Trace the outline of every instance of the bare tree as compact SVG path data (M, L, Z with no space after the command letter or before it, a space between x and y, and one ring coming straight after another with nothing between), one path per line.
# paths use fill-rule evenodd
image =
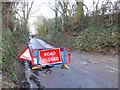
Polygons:
M2 2L2 19L3 25L2 23L3 26L3 30L4 28L8 28L8 27L12 29L11 27L12 25L12 20L14 13L13 15L13 11L12 13L14 6L15 8L15 3L13 2Z
M21 1L17 7L16 11L17 15L19 18L21 22L21 25L26 29L27 29L28 21L30 17L32 6L33 8L34 0L31 2L27 2L24 0L22 1Z
M75 23L80 23L81 19L82 18L84 14L83 5L83 1L79 2L76 0L77 7L76 12Z

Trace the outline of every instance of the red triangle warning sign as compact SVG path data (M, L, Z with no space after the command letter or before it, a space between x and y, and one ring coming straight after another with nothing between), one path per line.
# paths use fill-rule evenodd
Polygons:
M21 60L25 60L32 61L32 56L30 52L30 50L31 49L27 48L20 54L21 55L17 57Z

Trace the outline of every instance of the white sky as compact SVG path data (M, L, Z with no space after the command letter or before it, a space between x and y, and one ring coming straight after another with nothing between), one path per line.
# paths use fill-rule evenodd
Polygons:
M44 16L46 18L54 18L55 17L54 13L55 12L51 10L50 7L54 7L54 1L56 0L34 0L34 2L32 10L33 12L32 16L35 16L31 18L30 17L29 23L30 21L30 25L32 29L33 33L34 33L33 27L32 24L33 26L33 21L34 21L36 16ZM93 6L93 1L95 2L99 1L97 0L88 0L84 0L84 4L90 9L93 10L92 4ZM101 2L100 3L107 1L109 0L99 0ZM110 0L108 1L112 1L112 2L117 0ZM74 2L76 0L69 0ZM33 1L33 0L29 0L29 1Z
M36 0L34 1L33 9L32 9L34 13L33 16L44 16L45 18L54 18L56 16L54 15L54 11L49 8L54 6L54 2L55 0ZM92 5L92 2L93 0L89 0L89 3L88 0L84 0L84 2L87 6L91 6ZM30 22L32 22L34 18L32 18L30 19ZM74 1L74 0L71 0L71 1ZM48 3L48 2L50 2ZM49 3L51 3L49 4ZM51 4L51 5L50 4Z
M55 17L54 12L50 7L54 7L55 2L54 4L55 0L34 0L34 1L34 3L32 8L33 14L31 15L35 17L31 17L29 20L30 27L28 28L30 28L30 32L33 34L35 34L35 30L33 22L34 22L36 16L44 16L46 18L54 18ZM89 3L88 0L84 0L84 3L88 6L92 6L92 4L93 0L89 0ZM76 0L69 0L74 2ZM33 0L29 0L29 1L33 1ZM48 4L49 1L50 4Z
M33 16L44 16L46 18L53 18L54 16L54 12L49 8L55 5L54 4L54 1L56 0L34 0L34 2L33 9L32 9L34 13ZM97 2L98 0L88 0L84 0L84 4L88 6L88 8L94 9L92 8L93 2L92 4L93 1ZM109 1L107 0L99 0L100 1L101 4L103 1L105 2L106 1ZM69 0L74 2L76 0ZM117 1L115 0L109 0L110 1ZM51 5L48 4L48 2L51 4ZM29 0L31 1L33 0ZM51 6L49 7L47 6L49 6ZM35 11L36 11L36 12L35 13Z

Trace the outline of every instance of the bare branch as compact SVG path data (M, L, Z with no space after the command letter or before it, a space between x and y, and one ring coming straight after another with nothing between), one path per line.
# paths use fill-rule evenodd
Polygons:
M32 8L34 1L35 0L33 0L29 8L27 14L29 15L26 17L29 17L30 12Z

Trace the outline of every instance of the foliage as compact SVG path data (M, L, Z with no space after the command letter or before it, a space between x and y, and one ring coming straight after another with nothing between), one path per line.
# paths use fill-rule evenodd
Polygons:
M20 30L14 31L16 32L12 32L9 30L4 30L7 31L3 33L3 39L2 37L3 41L2 39L3 43L3 46L2 44L3 48L3 54L2 61L4 66L4 63L9 62L10 58L12 60L17 60L18 52L18 50L19 46L17 45L21 45L28 41L28 35L29 35L27 31Z
M100 51L105 52L108 48L109 47L114 47L117 51L118 41L118 30L119 30L117 26L113 26L115 27L106 28L100 27L91 27L80 33L80 34L76 39L74 45L75 47L81 50L89 51L94 50L98 50L96 51L102 52Z
M33 6L33 1L29 3L24 1L22 2L3 2L2 5L2 23L3 21L2 26L3 31L2 36L2 63L3 79L3 88L14 88L16 84L18 77L20 77L23 72L20 73L21 69L20 65L22 65L18 59L18 55L19 55L22 49L22 46L28 41L29 33L27 29L28 21L29 17L30 18L32 6Z
M16 53L17 49L14 42L13 41L13 37L14 37L13 33L9 30L7 30L6 33L3 33L3 60L2 58L3 64L7 61L5 60L7 60L11 58L12 59L16 58Z
M72 19L71 21L70 17L66 17L66 21L65 19L64 24L65 30L66 28L69 33L68 29L71 28L72 24Z
M48 28L44 25L40 25L42 26L39 26L38 30L37 28L38 34L39 36L43 37L47 35Z
M81 19L84 14L83 6L83 2L79 2L76 0L77 6L77 11L76 12L77 14L75 18L75 23L80 22Z
M63 41L62 33L59 31L63 28L61 27L62 25L58 19L57 24L54 24L53 27L50 28L48 32L48 35L46 36L46 40L50 40L52 42L57 44L55 45L59 44L62 44L64 40Z
M25 44L28 40L28 31L24 31L22 28L13 32L11 30L7 29L3 31L2 45L3 49L2 56L2 70L4 73L4 75L6 71L6 75L2 77L5 78L3 79L4 83L3 81L4 85L3 86L7 88L9 88L13 87L17 80L19 76L17 73L19 70L19 66L18 64L20 63L18 59L18 55L20 54L21 50L21 49L24 43ZM4 79L7 78L11 77L9 76L13 77L10 79L12 79L11 84L13 86L7 85L7 83L10 84Z
M0 70L2 70L2 38L0 37L0 66ZM1 36L3 35L0 35Z
M29 31L22 27L18 29L14 32L15 38L17 38L18 45L21 44L19 45L24 44L28 41L29 34Z
M70 7L70 3L63 3L62 1L58 3L56 2L55 10L53 10L55 13L55 19L53 19L52 18L52 22L49 22L49 20L46 20L47 24L36 27L38 28L40 32L38 32L39 36L44 38L54 44L58 46L63 46L67 47L76 48L80 50L89 51L96 50L94 51L105 52L103 53L109 52L111 48L114 48L117 52L117 50L120 45L118 41L119 36L118 33L119 28L117 27L118 23L118 19L119 7L120 2L118 1L116 1L113 3L109 1L105 2L100 5L99 0L97 1L99 2L93 2L93 11L91 11L89 7L87 7L84 3L76 2L75 6L73 3ZM46 25L48 27L47 29L47 33L45 33L45 29ZM86 7L87 11L85 12L84 6ZM58 11L60 14L60 16L58 16ZM54 23L53 21L54 20Z
M0 55L0 70L2 70L2 55Z
M12 75L12 80L15 82L17 80L17 76L16 72L13 72Z

